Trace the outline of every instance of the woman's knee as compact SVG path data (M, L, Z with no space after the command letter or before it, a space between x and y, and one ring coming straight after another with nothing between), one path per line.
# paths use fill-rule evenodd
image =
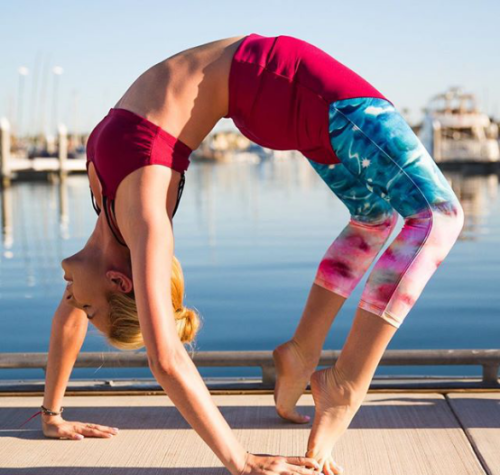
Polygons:
M458 238L464 223L464 215L462 207L456 198L451 199L426 208L404 218L404 225L400 232L378 261L367 281L361 297L360 307L378 315L398 328L404 320L433 274L449 253Z
M373 228L374 232L377 229L384 229L390 232L395 228L399 215L395 209L389 206L381 208L371 210L373 211L360 214L351 214L350 219L350 223L356 226L364 226Z
M441 246L444 258L455 244L464 226L464 211L458 199L452 199L454 200L447 201L433 207L432 218L433 223L432 224L434 230L433 234L437 245Z
M426 246L432 248L432 252L437 255L445 256L456 242L464 225L464 211L459 201L454 194L448 200L437 203L434 203L427 208L419 212L404 218L404 228L410 231L409 238L415 238L414 242L421 247ZM423 242L418 243L419 239Z

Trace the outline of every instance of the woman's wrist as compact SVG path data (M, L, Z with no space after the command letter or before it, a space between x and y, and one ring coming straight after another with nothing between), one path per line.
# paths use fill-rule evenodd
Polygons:
M52 423L57 422L62 420L62 413L64 409L62 407L43 404L41 406L41 417L42 421L49 424Z
M52 415L44 414L42 411L41 416L42 423L50 424L62 421L63 419L61 415Z
M250 454L248 451L244 451L246 452L242 453L235 465L235 468L233 474L236 475L242 475L247 472L246 471L248 461Z

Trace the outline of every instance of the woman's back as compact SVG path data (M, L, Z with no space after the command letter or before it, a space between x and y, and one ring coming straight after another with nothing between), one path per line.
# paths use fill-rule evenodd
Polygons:
M195 150L214 126L228 112L228 80L232 57L244 35L215 41L182 51L156 64L143 73L129 88L115 106L115 108L124 108L141 115L162 128Z
M232 58L237 47L244 36L239 36L209 43L183 51L156 64L139 76L101 122L94 129L87 143L87 164L91 193L96 201L94 207L98 213L104 208L109 225L119 243L125 245L114 215L114 201L118 187L125 177L146 164L161 163L182 173L187 169L189 153L196 148L220 119L228 110L228 79ZM172 177L175 188L179 188L178 203L183 184L183 175Z

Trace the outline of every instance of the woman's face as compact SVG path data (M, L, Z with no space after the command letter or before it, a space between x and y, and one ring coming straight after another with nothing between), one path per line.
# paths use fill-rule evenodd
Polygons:
M61 265L64 271L64 279L68 282L65 295L69 304L84 311L92 323L100 330L106 333L108 323L109 307L106 296L110 292L129 292L132 288L132 282L124 254L112 250L105 246L93 245L88 243L85 247L75 254L62 260Z

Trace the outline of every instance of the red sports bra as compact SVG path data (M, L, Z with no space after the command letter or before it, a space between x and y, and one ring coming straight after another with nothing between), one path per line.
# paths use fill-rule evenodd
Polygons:
M181 173L181 180L179 184L177 200L174 211L174 216L179 204L185 181L185 172L189 165L189 159L192 149L184 143L147 119L133 112L119 108L112 108L109 112L93 130L90 135L87 144L87 175L89 164L92 161L102 188L103 205L108 224L118 242L126 247L126 244L117 226L114 206L116 191L120 183L128 174L141 167L153 164L160 164L173 169ZM90 187L92 204L97 214L101 211L97 205Z

